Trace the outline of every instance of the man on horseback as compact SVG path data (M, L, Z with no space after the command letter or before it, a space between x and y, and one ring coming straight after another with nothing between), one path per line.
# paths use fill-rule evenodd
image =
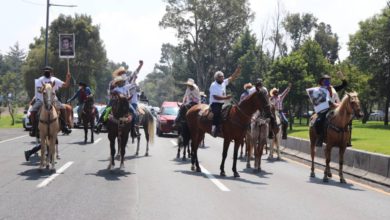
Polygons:
M231 99L232 95L227 95L226 92L226 86L231 82L235 80L240 75L241 71L241 67L239 66L238 66L235 71L229 78L225 79L224 78L224 74L222 71L218 71L214 74L214 78L215 80L211 85L209 90L210 92L210 106L213 113L212 132L213 136L216 137L220 130L221 113L222 107L225 102L225 100L227 100Z
M83 111L85 103L87 100L89 98L93 96L91 89L87 85L87 84L83 82L79 82L79 88L78 90L73 97L66 101L68 103L69 103L75 99L77 98L78 100L78 107L77 111L78 115L78 124L82 123L81 122L81 112Z
M289 92L291 88L291 84L290 82L288 86L280 95L279 93L279 89L275 88L273 88L270 92L270 102L275 106L275 110L278 111L282 124L282 139L287 139L287 133L288 121L283 111L283 101Z
M321 148L324 138L324 133L326 118L326 116L330 109L334 109L339 105L340 101L337 91L339 91L347 86L347 82L345 79L343 74L339 70L338 74L342 79L342 84L334 87L331 84L331 77L326 74L322 76L319 80L319 85L322 93L326 94L326 101L329 103L322 105L321 103L315 104L314 109L317 114L317 118L314 124L316 131L317 135L316 146Z
M250 92L253 87L254 86L250 83L246 83L245 85L244 83L244 92L241 94L240 98L240 102L245 99L249 94L250 96Z
M69 87L71 77L70 72L67 73L65 83L57 78L52 76L53 72L53 67L46 66L43 70L43 76L36 80L36 90L38 91L36 95L36 100L32 108L30 118L31 116L31 121L33 125L32 130L29 136L36 136L37 122L37 113L40 109L43 103L43 96L41 92L40 92L42 84L51 83L55 82L54 91L56 91L61 88L65 88ZM68 134L72 132L67 126L65 121L66 115L65 109L63 104L57 99L57 96L53 96L55 97L55 106L57 110L60 110L60 121L61 129L63 133Z
M197 86L192 78L189 78L185 84L186 86L187 84L187 88L184 95L182 102L183 103L179 110L178 115L175 120L175 125L179 125L178 124L183 118L185 118L185 114L189 108L193 107L192 106L197 104L200 103L200 92L198 86Z

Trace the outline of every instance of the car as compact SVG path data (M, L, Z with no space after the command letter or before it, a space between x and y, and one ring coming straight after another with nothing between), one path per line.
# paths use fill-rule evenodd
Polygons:
M373 112L369 114L369 120L376 121L383 121L385 116L385 113L381 110L373 110Z
M156 135L161 136L165 133L172 133L177 134L177 130L173 126L175 120L178 114L180 103L178 102L174 102L164 101L161 106L161 111L159 111L157 115L156 126Z
M23 127L26 131L30 131L32 129L32 125L29 118L30 114L30 113L32 106L30 106L29 109L24 111L24 115L22 121Z

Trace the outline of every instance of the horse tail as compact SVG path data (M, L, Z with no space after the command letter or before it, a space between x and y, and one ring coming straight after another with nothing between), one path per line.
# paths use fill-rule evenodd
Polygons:
M146 110L147 119L148 127L149 139L150 143L152 143L153 145L154 141L155 128L154 125L154 118L150 111L148 110Z

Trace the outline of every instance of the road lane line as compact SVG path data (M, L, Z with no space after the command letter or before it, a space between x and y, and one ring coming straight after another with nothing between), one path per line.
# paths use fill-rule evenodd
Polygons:
M355 184L367 189L390 196L390 193L385 191L368 185L361 183L355 181L351 179L345 178L347 181L347 182ZM310 168L312 167L308 165L297 161L295 161L291 159L284 157L283 159L296 164ZM324 171L317 168L315 168L315 171L319 172L323 172ZM332 176L340 177L336 174L332 173L334 175Z
M73 161L70 161L65 164L53 174L51 175L40 183L40 184L37 185L37 188L41 188L46 186L58 176L62 173L74 163Z
M229 189L223 184L213 175L205 168L200 164L199 165L202 171L202 173L204 173L210 180L212 182L222 191L223 191L227 192L231 190Z
M101 141L102 139L103 138L99 138L94 142L94 146L95 145Z
M1 141L0 140L0 144L14 140L18 139L29 136L27 135L23 135L21 136L20 136L13 138Z
M204 167L200 164L199 165L201 169L203 174L204 173L205 174L207 178L209 178L211 182L212 182L222 191L223 191L227 192L231 190L228 188L223 184L213 175ZM173 140L171 140L171 143L176 146L177 146L177 142Z

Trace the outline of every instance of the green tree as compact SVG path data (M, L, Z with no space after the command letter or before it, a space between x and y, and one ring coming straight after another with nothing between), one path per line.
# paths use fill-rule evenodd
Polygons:
M329 24L324 24L326 23L320 22L315 33L315 37L314 38L316 42L320 44L322 51L323 55L328 59L331 64L335 64L335 62L338 58L338 54L339 48L338 38L337 34L333 33Z
M293 41L293 45L292 50L294 51L298 50L302 43L303 42L309 37L313 29L317 26L316 21L317 23L317 18L314 17L313 14L309 13L303 13L302 15L298 13L291 13L293 14L288 14L282 23L284 28L290 36L291 40Z

